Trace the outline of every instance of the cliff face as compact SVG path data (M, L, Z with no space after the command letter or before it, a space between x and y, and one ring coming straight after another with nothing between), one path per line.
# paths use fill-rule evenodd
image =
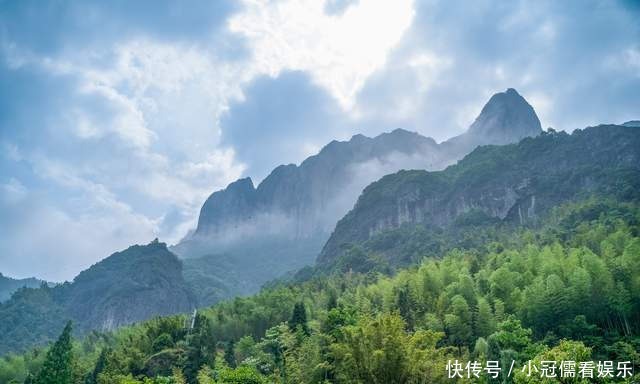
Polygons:
M434 161L440 157L438 145L433 140L412 132L398 129L373 138L357 135L346 142L333 141L323 148L317 155L310 157L297 166L293 164L279 166L273 170L269 176L255 188L250 178L241 179L231 184L224 190L213 193L203 205L194 237L214 237L230 228L234 231L243 226L250 228L261 225L260 220L273 221L278 218L290 220L294 230L287 234L294 238L305 238L321 231L331 230L334 221L341 215L338 209L340 195L347 193L353 194L354 190L361 189L367 181L354 180L358 166L368 162L393 163L392 156L405 157L418 156L424 167L429 167L428 160Z
M260 224L261 220L271 222L276 217L290 221L289 235L295 238L302 238L333 229L336 221L352 206L363 187L387 173L410 168L437 170L456 161L478 145L515 143L525 137L536 136L541 132L540 122L533 109L513 88L491 97L467 132L438 145L433 139L400 129L371 138L358 134L347 142L332 141L316 155L308 158L298 166L292 164L279 166L255 189L251 178L241 179L231 184L224 190L213 193L203 205L194 238L215 237L231 228L236 232L244 226L252 229ZM189 255L190 251L177 247L178 252ZM273 225L266 225L264 229L268 231L273 229Z
M349 210L362 190L367 184L389 172L397 171L401 164L416 164L412 167L429 168L440 156L437 142L418 134L399 129L373 138L357 135L345 142L334 141L325 146L317 155L309 157L298 166L292 164L279 166L255 188L250 178L241 179L229 185L225 190L214 192L206 201L202 207L196 232L171 249L184 258L186 277L195 288L201 305L211 304L226 297L254 293L265 282L312 263L338 220Z
M341 250L348 244L361 244L385 232L399 228L404 225L413 226L418 225L445 229L455 227L459 222L473 216L521 225L534 224L538 218L560 203L593 194L605 194L626 198L637 197L640 180L640 131L636 128L617 126L599 126L575 132L571 135L564 133L548 133L507 146L487 146L478 148L457 164L439 172L415 171L402 171L385 177L366 188L353 209L337 225L318 258L320 264L330 263L340 256Z
M225 190L214 192L206 201L201 210L196 231L171 250L184 258L189 277L197 277L196 286L215 285L216 292L210 292L201 297L201 304L212 304L212 298L254 293L265 282L292 270L311 264L322 248L338 220L350 210L365 186L383 176L404 169L439 170L456 161L478 145L488 143L506 143L515 142L526 136L535 136L541 132L540 123L530 105L514 90L510 89L491 98L467 133L439 145L433 139L400 129L371 138L359 134L344 142L334 141L325 146L317 155L309 157L298 166L292 164L279 166L255 188L251 178L241 179L229 185ZM197 265L199 270L208 265L207 274L196 271L190 264ZM220 265L225 265L225 276L220 276Z

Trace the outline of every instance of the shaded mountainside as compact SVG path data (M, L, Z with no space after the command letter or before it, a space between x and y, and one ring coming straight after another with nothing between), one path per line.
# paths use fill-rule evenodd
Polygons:
M552 208L564 202L593 195L613 196L624 200L637 199L640 195L640 130L635 127L605 125L575 131L571 134L551 132L510 145L479 147L457 164L439 172L417 171L402 171L385 177L366 188L353 209L337 225L318 258L318 264L325 267L334 265L356 245L361 246L393 264L408 264L413 255L424 256L430 244L437 246L438 237L447 236L469 225L476 234L480 232L483 224L509 223L521 225L535 225L538 219ZM420 245L408 255L406 251L412 240Z
M13 293L19 289L24 287L31 288L35 288L46 282L35 278L16 279L9 277L5 276L0 272L0 302L2 302L9 299Z
M7 302L0 304L0 354L49 341L54 337L67 320L73 320L78 333L85 333L91 330L109 330L156 316L191 311L195 306L195 298L182 277L182 265L179 259L167 249L166 244L155 241L145 246L134 245L123 251L115 253L82 272L70 283L65 283L54 287L26 288L18 290Z
M466 133L439 145L433 139L400 129L371 138L359 134L344 142L334 141L325 146L317 155L309 157L298 166L292 164L279 166L256 187L250 178L240 179L221 191L214 192L202 206L196 231L171 250L184 258L187 270L192 263L198 267L190 276L196 278L195 286L204 286L207 281L216 287L200 296L201 304L211 304L213 299L253 293L264 283L285 273L311 264L322 248L338 220L350 210L365 186L383 176L404 169L421 169L438 170L456 161L478 145L490 143L499 144L516 142L524 137L537 135L541 132L540 123L532 107L513 88L492 97ZM195 257L200 261L190 261Z

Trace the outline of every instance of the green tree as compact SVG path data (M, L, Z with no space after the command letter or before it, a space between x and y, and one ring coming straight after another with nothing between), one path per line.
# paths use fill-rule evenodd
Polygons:
M36 382L34 376L32 374L28 373L24 380L23 384L35 384Z
M294 306L293 312L288 324L291 330L294 331L300 328L305 335L309 335L309 329L308 329L306 309L304 303L298 301Z
M167 333L162 333L153 341L152 345L152 349L154 353L160 352L161 351L165 349L172 348L174 344L171 336Z
M48 352L43 366L36 379L36 384L71 384L73 379L73 365L72 342L71 337L72 325L70 320L66 325L61 334L57 340Z
M413 309L414 305L412 302L408 285L405 284L398 292L396 303L398 309L401 316L404 320L407 325L407 330L414 330L414 320Z
M235 369L222 369L219 374L219 382L226 384L263 384L267 382L263 376L253 368L246 366L241 366Z
M360 321L358 326L351 327L346 333L344 343L334 345L334 355L337 359L338 367L338 373L340 381L351 382L376 383L403 383L407 381L408 363L405 347L409 345L403 319L397 314L384 314L374 319L366 318Z
M215 342L214 342L210 323L207 317L198 313L195 320L194 327L191 332L187 337L186 356L183 373L187 383L192 384L197 383L198 372L206 365L213 366L215 357Z
M225 346L224 359L229 366L229 367L234 368L237 366L236 359L234 348L235 344L233 340L227 342Z
M491 308L491 307L488 303L483 297L478 300L477 310L475 316L475 333L477 337L486 337L490 335L495 329L495 322Z
M85 381L86 384L98 384L98 375L104 371L106 367L107 359L110 352L109 348L103 348L96 362L92 371L90 372Z
M517 360L522 361L528 354L528 348L532 346L532 342L531 338L532 332L530 329L522 327L521 321L511 314L506 320L498 324L498 330L490 336L488 340L489 346L489 353L494 358L503 354L504 351L513 351Z
M457 295L452 298L450 310L452 313L445 315L445 329L451 344L460 347L464 345L468 345L471 339L472 333L472 319L469 307L465 299L461 295Z
M551 349L539 353L531 359L531 364L540 367L542 361L553 361L559 364L564 361L571 361L582 362L591 360L591 349L587 347L581 342L562 340L559 345ZM558 383L567 384L585 384L593 382L591 379L583 379L576 374L575 377L562 377L550 378L542 377L538 374L528 375L524 372L516 369L514 377L514 383L519 384L544 384Z

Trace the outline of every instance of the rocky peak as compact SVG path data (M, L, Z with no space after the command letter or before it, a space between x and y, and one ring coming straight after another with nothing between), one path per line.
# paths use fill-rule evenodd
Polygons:
M482 142L494 144L504 144L518 141L525 137L534 136L538 135L542 130L540 122L532 106L513 88L509 88L505 92L494 94L483 108L480 114L468 130L468 134L475 136Z
M195 232L205 232L220 227L228 220L238 221L242 220L250 216L255 204L255 195L256 191L251 178L247 177L236 181L228 185L226 189L215 192L206 200L201 210L197 231Z

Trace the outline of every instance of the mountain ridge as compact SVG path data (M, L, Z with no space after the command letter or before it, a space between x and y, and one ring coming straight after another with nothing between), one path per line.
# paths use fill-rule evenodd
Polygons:
M185 260L185 264L189 269L190 258L200 258L197 265L207 267L201 258L208 258L211 264L225 265L234 270L229 275L238 276L241 280L233 280L228 276L219 276L209 282L214 285L226 280L230 288L227 292L234 292L233 286L241 287L234 294L248 294L257 291L261 284L287 272L312 264L340 218L350 210L362 191L367 185L385 175L403 169L422 169L437 170L455 162L479 144L512 142L542 132L539 121L532 107L512 88L491 97L467 132L440 144L433 139L401 128L372 137L356 134L347 141L331 141L316 154L298 164L279 165L255 187L252 178L242 178L211 194L201 208L196 230L170 249ZM220 273L219 268L211 266L211 273ZM252 278L243 278L239 270ZM198 286L206 285L203 280Z
M458 163L442 171L431 172L420 170L400 172L388 175L367 187L352 210L340 220L318 258L318 264L329 264L351 245L372 244L385 233L398 229L404 225L431 228L436 232L451 229L456 220L469 219L468 215L475 214L475 220L492 220L516 222L522 225L533 222L552 207L579 194L607 191L610 195L627 194L635 196L632 185L640 186L640 134L636 129L617 125L603 125L575 131L571 134L550 131L534 138L526 138L518 143L501 146L480 146ZM391 250L400 245L392 242L385 245ZM383 255L386 251L378 247L377 251Z

